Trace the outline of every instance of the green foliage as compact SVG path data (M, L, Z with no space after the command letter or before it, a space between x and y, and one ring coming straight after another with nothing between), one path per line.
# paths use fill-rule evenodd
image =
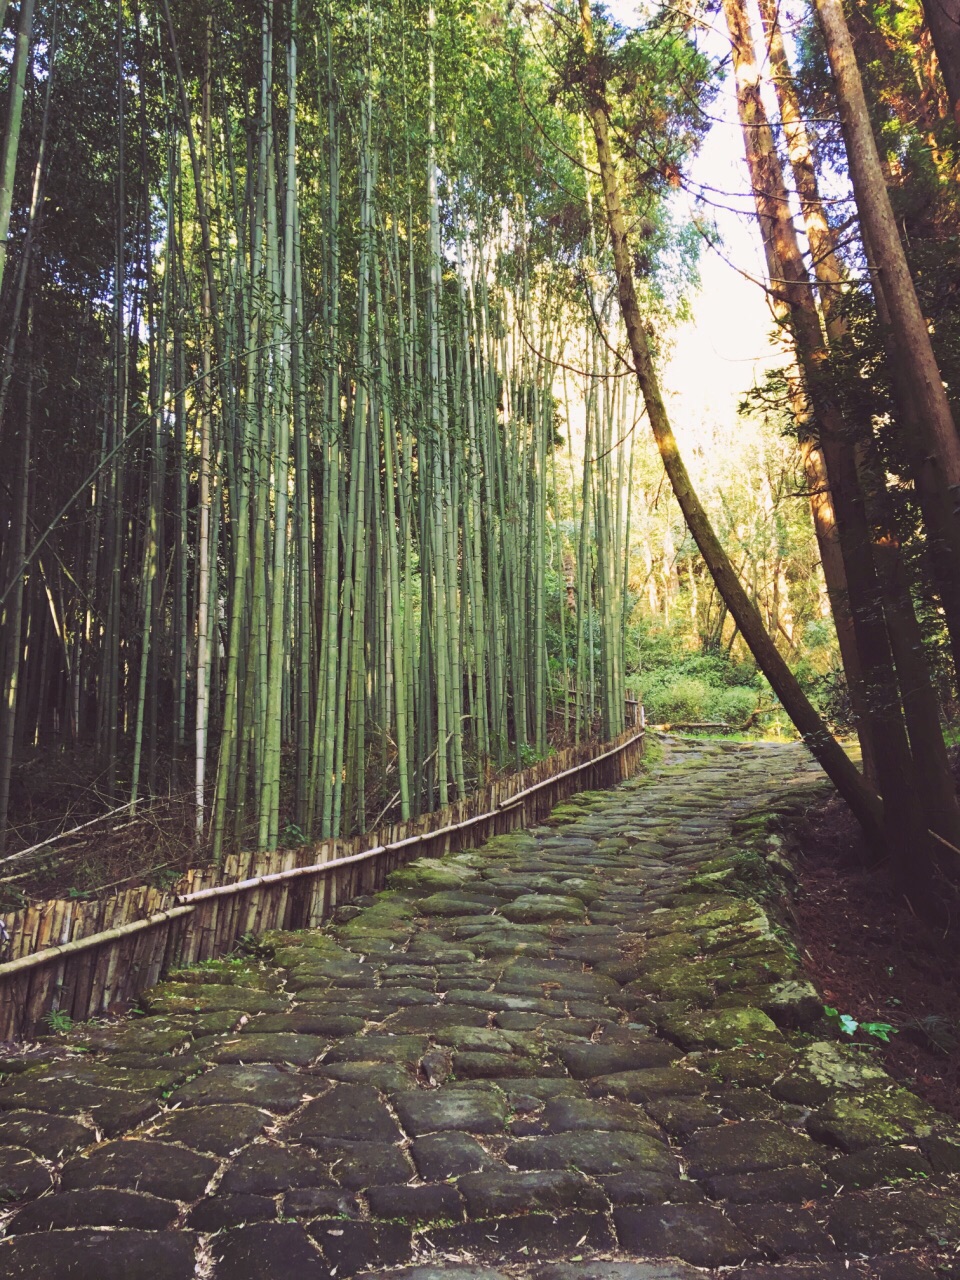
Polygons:
M177 883L181 876L181 871L175 867L158 867L151 872L147 878L152 887L162 890L167 890Z
M749 664L733 662L716 655L675 654L665 661L661 651L660 662L641 678L640 685L648 719L656 723L683 722L714 722L738 726L746 722L761 702L761 685Z
M706 706L712 692L711 686L704 680L695 676L676 673L668 669L658 671L654 679L644 687L644 701L649 718L657 722L684 721L704 721L707 715Z
M74 1025L72 1016L66 1010L56 1009L48 1012L43 1020L52 1034L64 1034L70 1031Z
M843 1034L853 1037L858 1031L888 1044L891 1034L896 1034L898 1030L888 1023L876 1021L860 1022L849 1015L838 1011L834 1006L824 1006L824 1013L827 1020L834 1024Z

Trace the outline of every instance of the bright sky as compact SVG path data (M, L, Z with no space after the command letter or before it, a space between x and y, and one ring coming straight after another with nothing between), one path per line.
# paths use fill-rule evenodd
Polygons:
M759 234L752 214L745 216L720 209L712 210L722 238L720 249L703 246L700 266L701 288L691 303L694 319L676 332L673 354L664 372L664 385L670 396L677 428L717 416L728 421L735 417L738 400L770 364L783 361L769 339L774 324L764 292L756 280L762 279L764 269ZM718 122L713 127L691 173L693 180L723 192L747 192L739 129ZM727 197L710 195L720 203ZM736 206L745 207L742 198ZM685 197L689 206L693 196Z
M714 218L723 242L718 251L704 246L700 262L701 290L692 301L693 320L674 333L674 350L662 377L675 427L681 434L705 420L734 422L738 400L762 373L764 367L782 360L771 344L772 318L762 288L743 275L762 280L764 272L762 249L753 212L731 79L727 78L710 109L716 119L690 172L689 191L682 194L681 203L692 213L695 192L701 191L709 202L704 213ZM635 0L606 0L610 13L627 26L635 22ZM717 57L726 54L724 38L719 32L708 39Z

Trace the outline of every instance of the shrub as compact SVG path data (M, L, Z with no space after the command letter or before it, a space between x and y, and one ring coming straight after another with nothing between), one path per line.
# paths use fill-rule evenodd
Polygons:
M700 678L667 672L665 681L658 680L647 687L644 697L648 718L655 722L696 722L704 719L706 707L714 691L706 681Z
M713 691L707 706L707 719L723 722L733 726L739 726L745 723L757 707L758 698L757 689L741 686L723 688Z

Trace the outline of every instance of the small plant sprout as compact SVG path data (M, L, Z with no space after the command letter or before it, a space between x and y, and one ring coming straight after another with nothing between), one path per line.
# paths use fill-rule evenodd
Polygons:
M898 1032L890 1023L876 1021L860 1022L848 1014L840 1013L836 1008L829 1006L824 1006L824 1011L826 1018L835 1024L841 1032L852 1037L859 1031L864 1034L880 1040L885 1043L889 1043L891 1035Z
M73 1026L73 1018L66 1010L58 1009L52 1009L44 1016L44 1021L52 1034L62 1034L70 1031Z

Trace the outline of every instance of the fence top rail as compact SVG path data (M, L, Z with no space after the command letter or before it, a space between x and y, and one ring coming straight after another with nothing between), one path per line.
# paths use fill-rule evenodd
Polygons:
M346 866L361 863L382 855L448 836L494 818L542 790L617 755L644 738L645 734L642 729L602 752L558 773L552 774L499 803L496 808L441 827L416 833L397 841L380 844L353 854L302 867L292 868L174 896L174 906L140 919L34 952L0 964L0 979L51 963L75 953L117 941L140 931L160 926L195 911L198 903L306 876L322 876Z
M412 835L401 840L377 845L357 853L309 865L248 878L225 885L213 886L177 896L176 901L180 904L192 903L246 891L255 887L268 885L309 875L322 875L348 865L359 863L384 853L395 852L412 845L423 843L452 834L491 819L537 792L620 753L644 737L642 730L614 747L573 767L550 776L499 803L497 809L475 815L458 822Z
M642 730L616 746L575 766L551 776L500 802L498 808L502 810L512 807L538 791L576 773L580 772L620 753L636 742L644 738L646 732Z
M192 913L196 909L191 905L178 905L166 910L106 930L22 956L0 964L0 978L22 972L84 950L118 940L137 932L162 925L173 919Z

